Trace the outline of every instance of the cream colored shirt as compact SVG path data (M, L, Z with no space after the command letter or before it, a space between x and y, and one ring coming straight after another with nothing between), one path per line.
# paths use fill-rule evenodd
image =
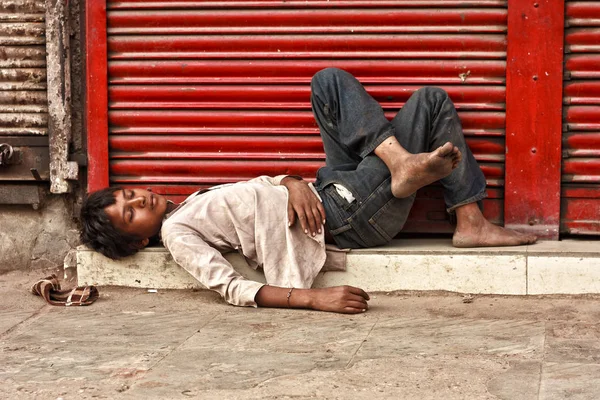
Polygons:
M172 255L175 261L207 288L217 291L229 303L242 306L256 306L255 295L264 284L246 279L236 272L222 254L231 251L240 251L252 268L262 267L268 284L283 287L310 288L315 278L324 265L327 258L323 232L313 237L304 233L299 222L288 228L287 205L288 189L280 185L284 175L273 178L264 176L244 182L221 186L200 195L191 195L164 221L161 231L163 243ZM345 269L345 253L330 253L330 269Z

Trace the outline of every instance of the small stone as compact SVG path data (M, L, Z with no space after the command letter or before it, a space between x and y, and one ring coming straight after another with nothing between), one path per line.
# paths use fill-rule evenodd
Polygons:
M467 294L463 296L462 301L464 303L472 303L474 299L474 296L470 295L471 294Z
M129 386L125 384L123 384L119 389L118 387L117 392L121 393L127 391L129 388Z

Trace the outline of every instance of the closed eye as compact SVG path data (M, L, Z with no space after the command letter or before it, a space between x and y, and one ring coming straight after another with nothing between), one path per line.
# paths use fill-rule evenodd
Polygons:
M130 208L129 211L129 222L132 222L134 215L134 213L133 208Z

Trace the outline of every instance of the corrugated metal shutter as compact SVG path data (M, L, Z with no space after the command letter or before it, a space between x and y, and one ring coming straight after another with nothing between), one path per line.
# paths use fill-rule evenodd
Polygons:
M565 66L563 144L562 194L561 214L561 231L574 234L600 234L600 1L568 1L566 5Z
M273 175L287 173L313 178L324 160L319 134L310 112L309 85L311 76L320 69L333 66L347 70L359 78L392 118L413 91L424 85L441 86L449 92L459 111L468 140L488 179L490 199L486 205L487 216L501 223L504 170L505 84L507 3L501 0L457 1L398 0L394 1L262 1L130 1L108 2L108 52L110 180L112 184L150 187L177 200L201 186L248 179L261 174ZM420 192L429 199L419 201L407 226L408 231L448 231L440 188L430 187Z
M48 128L48 117L46 73L45 0L2 0L0 4L0 143L9 145L12 149L12 158L0 166L0 204L34 204L36 208L40 202L38 187L28 184L38 179L45 181L49 179ZM35 176L31 173L32 168L35 172Z
M0 135L4 136L13 135L47 135L47 118L45 32L45 2L41 0L35 1L13 0L3 0L0 4Z

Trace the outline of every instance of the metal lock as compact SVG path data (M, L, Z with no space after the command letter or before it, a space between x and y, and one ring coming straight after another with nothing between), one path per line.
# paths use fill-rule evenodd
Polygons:
M9 165L14 153L13 147L10 145L6 143L0 143L0 166L4 166Z

